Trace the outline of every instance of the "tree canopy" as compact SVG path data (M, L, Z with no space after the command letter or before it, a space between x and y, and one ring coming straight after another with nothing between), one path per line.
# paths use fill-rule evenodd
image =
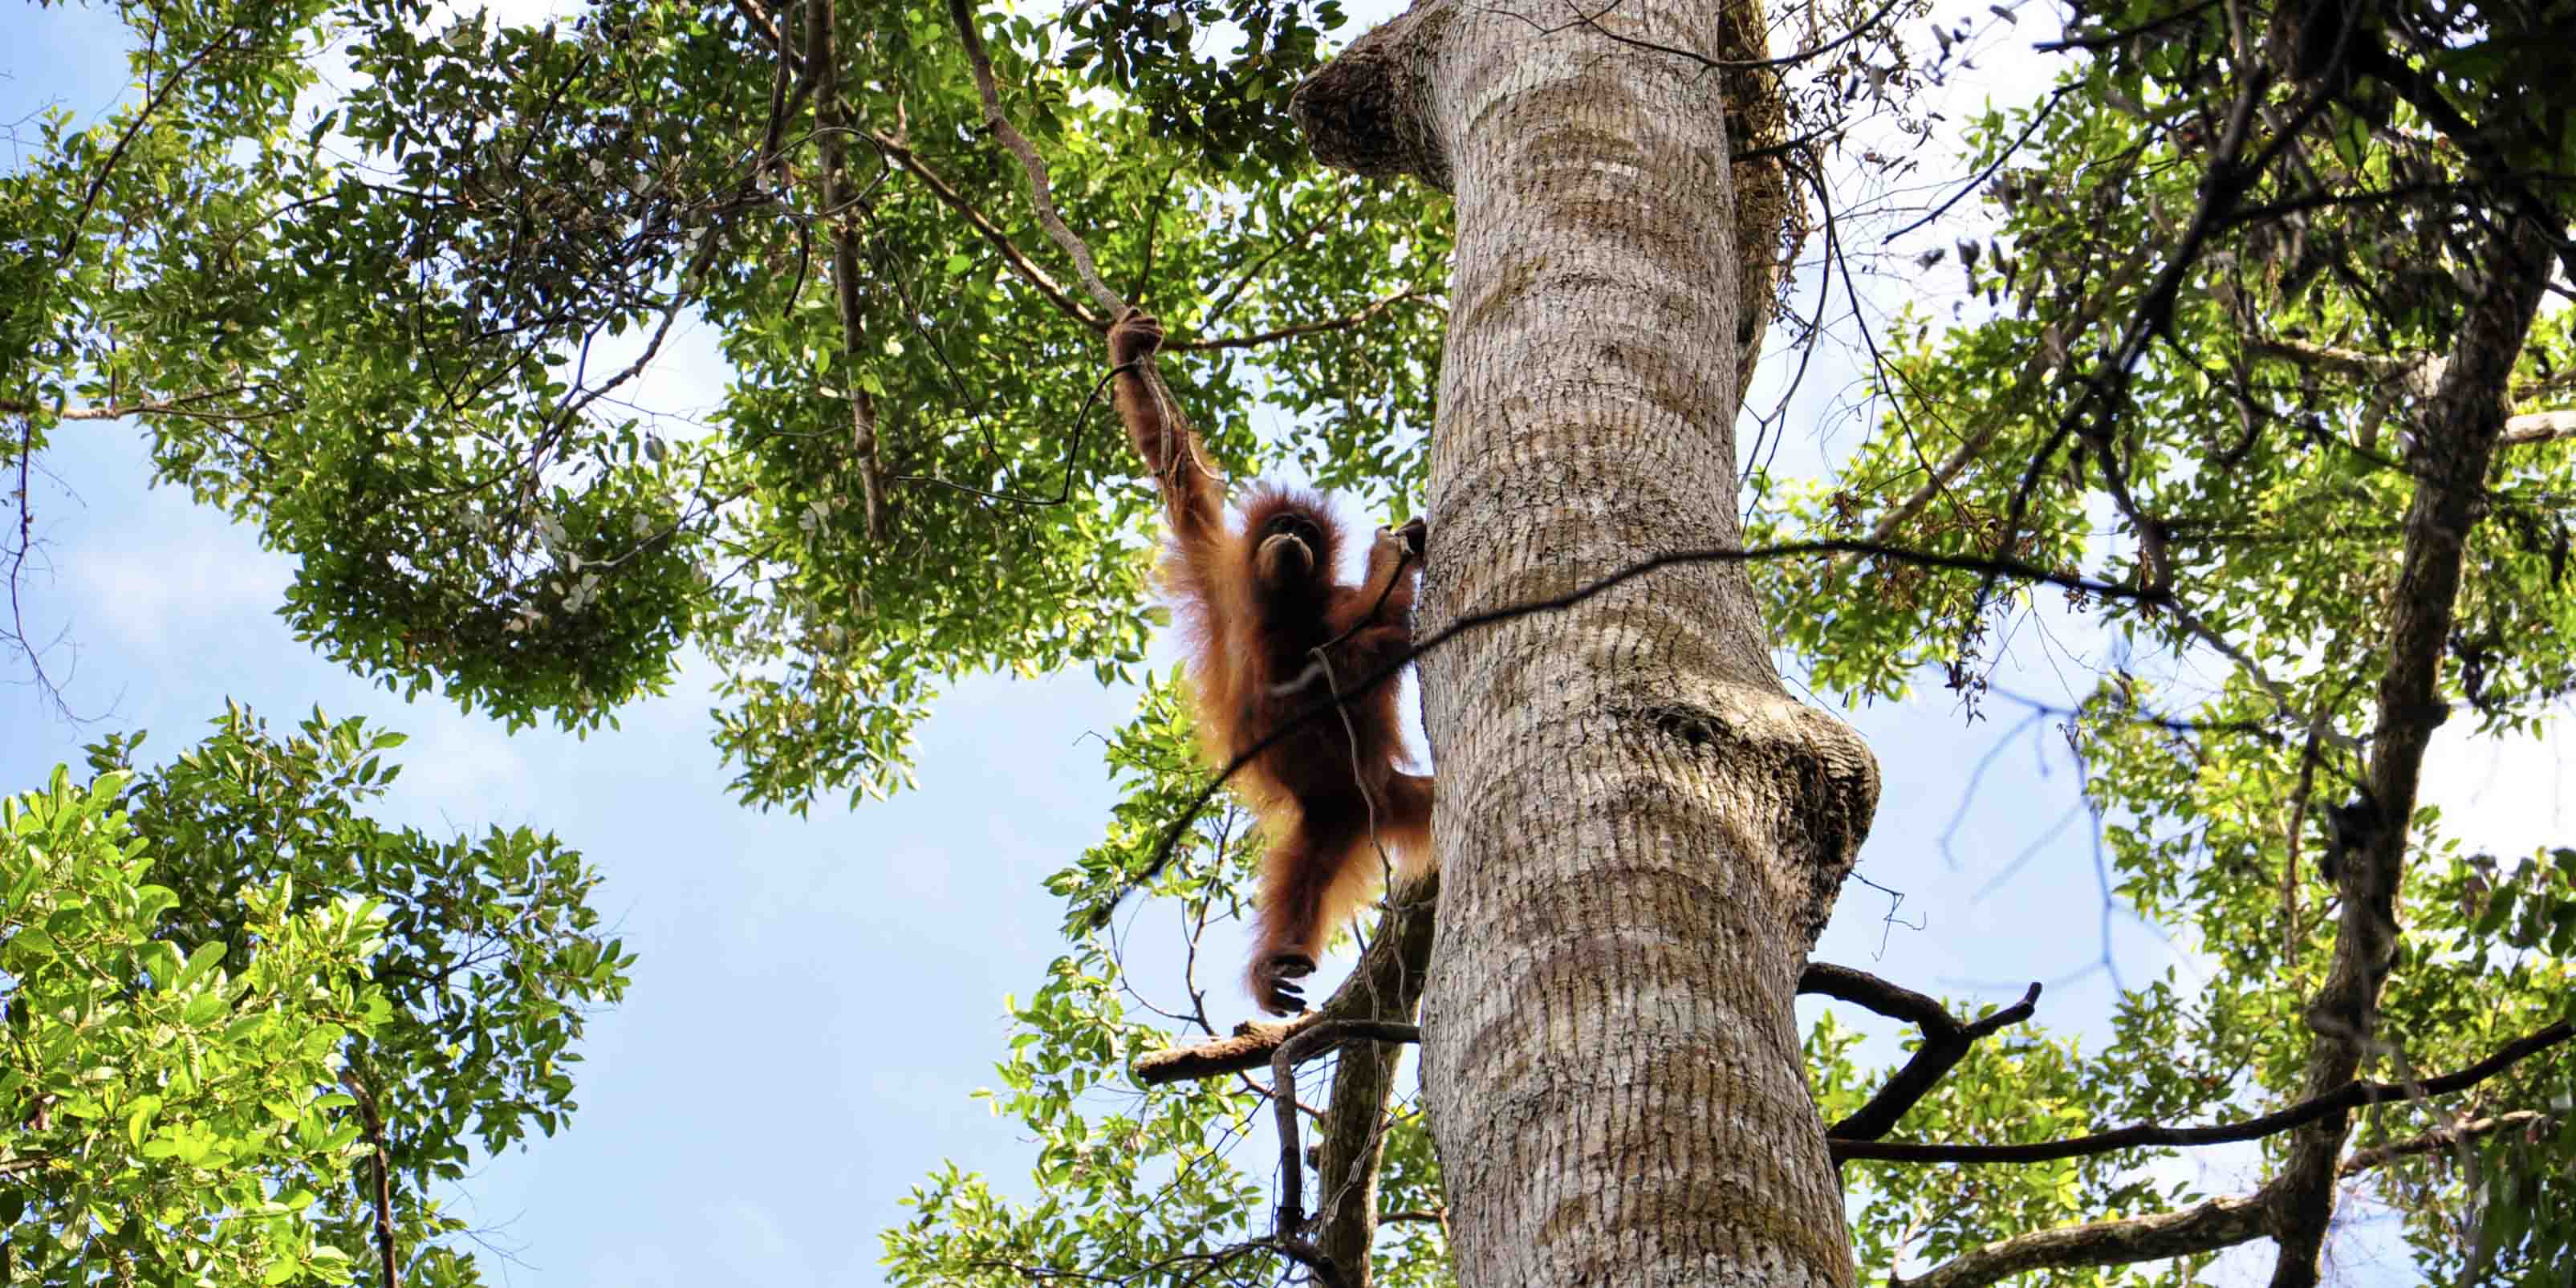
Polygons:
M715 656L730 676L722 738L748 802L799 805L827 788L880 793L900 782L909 732L942 675L1087 664L1112 677L1142 660L1133 494L1093 486L1123 467L1094 399L1097 312L1015 265L1029 236L1016 166L974 133L976 91L945 14L923 6L849 6L817 37L760 8L617 2L541 27L399 4L132 9L145 100L94 128L52 111L6 197L22 300L0 333L30 451L66 420L143 414L161 478L226 508L303 561L286 608L297 629L359 672L518 720L594 726L623 701L665 685L684 646ZM1283 145L1247 148L1221 100L1184 131L1144 109L1097 110L1083 97L1119 85L1146 38L1009 19L993 46L1016 113L1066 173L1054 197L1131 289L1185 328L1186 395L1229 459L1252 460L1252 409L1264 392L1321 427L1301 456L1319 483L1403 491L1405 442L1427 425L1445 246L1437 209L1401 191L1313 174ZM734 374L721 404L686 416L635 407L626 394L675 331L704 327ZM1247 16L1263 44L1239 92L1268 103L1311 61L1330 4ZM348 61L346 92L329 94L314 54L328 46ZM1297 336L1246 357L1261 334L1295 327Z
M17 1126L0 1152L0 1230L16 1273L35 1283L379 1283L379 1261L396 1257L413 1284L480 1283L460 1219L440 1208L429 1185L461 1179L472 1159L561 1126L575 1107L569 1068L587 1011L620 999L632 961L586 902L597 874L551 837L520 830L449 842L378 825L360 811L393 780L399 736L315 714L284 737L238 707L217 720L212 735L160 768L137 772L138 735L112 735L93 749L86 784L58 769L50 785L0 804L0 968L9 978L0 1117Z
M1149 892L1189 941L1238 914L1253 854L1232 811L1190 819L1205 783L1175 688L1145 667L1149 500L1100 401L1102 308L1037 213L1024 164L997 141L958 19L981 31L1002 112L1047 164L1053 205L1119 291L1171 323L1174 390L1237 474L1286 469L1401 514L1420 492L1449 301L1447 203L1422 187L1318 170L1284 115L1291 90L1350 29L1334 2L1082 3L1050 17L914 5L614 0L541 24L413 2L126 4L138 94L105 122L48 111L0 186L0 410L21 470L76 425L133 418L152 438L157 471L301 561L283 610L298 632L362 675L521 723L595 728L699 654L723 670L719 739L749 805L899 789L914 727L951 677L1083 667L1145 690L1105 757L1130 794L1098 844L1057 877L1071 945L1023 1002L993 1102L1038 1141L1027 1187L934 1170L884 1249L898 1283L1248 1280L1278 1266L1266 1155L1267 1074L1137 1082L1137 1058L1217 1031L1196 977L1135 979L1117 939L1082 932L1180 832L1179 858ZM2152 1L2073 6L2037 99L1950 123L1917 96L2030 32L2012 7L1780 15L1778 76L1717 67L1745 86L1737 154L1757 262L1804 248L1768 360L1792 369L1844 345L1864 384L1822 473L1763 468L1805 425L1760 418L1747 479L1748 548L1834 545L1754 566L1781 654L1817 692L1853 704L1949 690L1976 715L2029 714L2076 758L2107 901L2161 930L2185 964L2126 986L2098 1051L2045 1008L2001 1018L1874 1135L1843 1135L1888 1079L1843 1019L1813 1026L1803 1056L1838 1149L1864 1278L2181 1285L2226 1247L2326 1238L2313 1196L2340 1185L2391 1205L2426 1281L2549 1283L2576 1254L2576 1063L2549 1041L2439 1098L2424 1089L2576 1019L2576 848L2476 854L2417 793L2426 741L2446 721L2504 738L2541 729L2576 686L2567 202L2576 144L2554 46L2563 3L2341 9ZM365 822L386 736L317 718L283 741L238 713L167 769L136 774L129 740L12 805L0 865L13 1054L0 1083L17 1262L46 1283L105 1277L373 1281L382 1219L420 1282L474 1279L423 1184L564 1118L581 1008L617 999L628 959L582 902L590 869L542 835L441 844ZM2380 1102L2255 1136L2257 1193L2213 1196L2159 1168L2186 1140L2051 1152L2046 1143L2131 1124L2216 1127L2313 1102L2367 1076ZM1442 1179L1416 1106L1387 1110L1375 1280L1444 1283ZM704 334L729 373L714 407L651 406L652 364ZM2016 636L2056 638L2065 695L2024 699Z

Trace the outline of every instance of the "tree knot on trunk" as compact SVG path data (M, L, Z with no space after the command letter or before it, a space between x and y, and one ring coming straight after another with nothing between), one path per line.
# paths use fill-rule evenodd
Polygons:
M1746 691L1706 703L1662 699L1614 703L1608 713L1683 753L1736 799L1746 803L1747 843L1775 854L1786 882L1783 909L1813 947L1872 820L1880 784L1876 760L1855 731L1838 719L1779 694Z
M1428 100L1430 69L1454 13L1454 5L1424 3L1366 33L1338 56L1306 78L1293 93L1289 109L1320 164L1377 179L1409 174L1444 192L1451 189L1450 159L1436 131Z

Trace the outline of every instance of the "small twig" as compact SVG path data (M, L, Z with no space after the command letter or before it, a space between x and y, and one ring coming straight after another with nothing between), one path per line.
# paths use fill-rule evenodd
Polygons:
M2201 0L2175 12L2162 15L2131 27L2115 31L2082 33L2051 41L2033 43L2032 49L2037 52L2059 52L2076 49L2095 50L2119 47L2140 36L2196 18L2218 4L2220 0Z
M1431 297L1435 292L1424 288L1413 288L1376 300L1349 313L1333 318L1294 324L1261 332L1170 343L1164 349L1197 351L1255 347L1301 336L1349 328L1378 316L1398 305Z
M1939 219L1960 201L1983 188L1996 172L2012 159L2045 122L2060 102L2080 86L2082 82L2072 82L2056 89L2032 111L2031 118L2013 142L2000 150L1989 164L1951 196L1919 218L1882 237L1882 245L1887 245Z
M1780 56L1755 59L1716 59L1686 49L1619 34L1600 25L1599 18L1617 8L1622 0L1608 0L1598 12L1585 13L1578 9L1572 20L1549 26L1521 14L1489 9L1485 12L1517 18L1543 35L1554 35L1580 25L1620 45L1678 57L1697 64L1704 71L1751 71L1787 67L1818 58L1856 40L1881 23L1903 0L1887 0L1875 11L1829 41Z

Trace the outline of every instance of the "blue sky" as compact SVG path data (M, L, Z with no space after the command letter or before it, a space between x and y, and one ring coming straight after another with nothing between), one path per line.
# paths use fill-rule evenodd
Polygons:
M450 1199L511 1257L486 1256L496 1282L556 1285L879 1284L875 1231L902 1218L897 1198L946 1158L1024 1191L1028 1148L971 1097L1003 1048L1005 994L1028 995L1058 948L1059 906L1038 883L1098 838L1112 803L1095 740L1125 717L1134 696L1075 676L956 684L922 732L917 791L854 809L820 804L806 820L734 807L709 739L708 669L694 666L673 695L624 710L623 727L580 741L544 730L512 734L433 698L410 704L360 682L291 639L275 615L290 565L179 492L145 490L148 462L132 425L65 425L31 494L51 565L32 581L33 634L64 637L47 661L84 724L65 723L28 687L0 688L0 792L25 789L107 731L149 728L159 757L192 743L228 695L287 725L314 705L411 734L387 819L442 834L524 824L562 836L607 873L600 901L640 959L628 1003L594 1022L577 1075L582 1109L565 1135L489 1162ZM2054 1029L2101 1035L2112 994L2095 961L2103 903L2084 823L2053 832L2076 804L2074 775L2053 737L2001 700L1971 726L1936 684L1917 702L1846 712L1879 754L1887 787L1860 873L1906 895L1893 926L1886 894L1852 884L1819 955L1962 999L2008 1001L2030 979L2053 981L2040 1016ZM57 102L90 119L124 95L121 32L101 11L19 8L1 20L0 122ZM2557 756L2459 746L2437 763L2436 797L2476 805L2487 843L2524 848L2559 823ZM676 344L637 401L680 413L712 402L721 375L701 334ZM1791 454L1822 459L1811 427L1853 376L1844 355L1823 353L1791 422ZM2129 982L2143 981L2177 955L2156 933L2115 916L2112 937ZM2065 687L2028 647L2005 687L2060 698ZM1170 908L1138 913L1145 936L1170 933ZM2251 1179L2220 1167L2201 1183L2223 1193ZM1250 1014L1244 998L1219 991L1220 1022ZM1972 793L1967 768L1997 751Z

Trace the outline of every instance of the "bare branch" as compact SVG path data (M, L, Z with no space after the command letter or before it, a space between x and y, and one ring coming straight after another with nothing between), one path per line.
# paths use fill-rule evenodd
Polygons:
M52 421L98 421L118 419L130 416L165 415L217 420L243 421L269 419L282 414L281 410L238 412L199 410L194 404L249 393L255 386L243 385L217 390L204 390L172 398L82 407L67 407L55 412L28 400L0 399L0 414L42 416Z
M1369 1260L1379 1224L1379 1178L1401 1046L1383 1042L1344 1051L1335 1064L1330 1102L1316 1132L1316 1243L1328 1258L1345 1268L1354 1288L1366 1288L1373 1278ZM1333 998L1352 1019L1413 1022L1427 977L1436 921L1437 873L1394 889L1369 948L1393 940L1392 952L1381 952L1375 972L1367 961Z
M2510 1130L2544 1130L2556 1123L2561 1115L2541 1111L2519 1110L2441 1127L2412 1138L2357 1150L2346 1156L2339 1166L2339 1172L2347 1177L2380 1167L2400 1158L2451 1149L2468 1140Z
M2245 349L2254 356L2279 359L2350 375L2380 380L2403 378L2424 364L2424 355L2402 356L2369 352L2287 337L2267 336L2249 339Z
M2185 1210L2037 1231L1992 1243L1962 1254L1911 1281L1890 1276L1890 1288L1979 1288L2040 1268L2128 1264L2209 1251L2248 1242L2266 1233L2267 1202L2259 1195L2214 1199Z
M1390 916L1367 945L1351 975L1319 1009L1286 1021L1251 1021L1238 1025L1231 1036L1152 1052L1138 1058L1132 1069L1138 1083L1150 1086L1240 1072L1267 1065L1280 1045L1296 1034L1318 1023L1346 1018L1386 1018L1376 1013L1377 999L1400 996L1411 982L1416 994L1427 967L1439 891L1436 873L1396 891L1388 900Z
M2500 448L2521 447L2576 437L2576 410L2559 410L2510 416L2497 443Z
M2576 1027L2563 1021L2509 1044L2479 1063L2448 1075L2421 1081L2382 1083L2355 1080L2281 1110L2235 1123L2177 1129L2147 1122L2083 1137L2015 1145L1963 1145L1873 1141L1835 1142L1835 1158L1901 1162L1970 1164L2025 1163L2080 1157L2143 1147L2203 1146L2260 1139L2321 1121L2341 1120L2348 1110L2370 1104L2412 1101L2453 1093L2491 1078L2525 1058L2576 1036Z
M1295 1093L1295 1069L1299 1063L1321 1055L1348 1041L1411 1043L1421 1040L1417 1025L1385 1020L1335 1019L1309 1025L1280 1045L1270 1062L1273 1074L1271 1093L1281 1161L1280 1196L1276 1214L1276 1235L1282 1249L1331 1283L1342 1279L1332 1260L1300 1236L1307 1219L1303 1207L1304 1171Z
M1287 1039L1332 1013L1329 1006L1283 1021L1250 1020L1241 1023L1227 1036L1154 1051L1138 1057L1131 1070L1139 1083L1150 1086L1226 1075L1264 1066Z
M1073 261L1080 280L1107 315L1114 317L1126 310L1126 302L1100 278L1090 248L1066 226L1054 207L1046 163L1002 111L992 62L976 26L968 0L949 0L948 8L969 59L983 107L985 125L1003 145L1017 157L1030 184L1032 203L1041 225Z
M1880 1014L1910 1022L1921 1028L1924 1040L1912 1058L1865 1106L1827 1129L1829 1151L1838 1149L1841 1142L1872 1141L1884 1136L1983 1037L2029 1018L2043 989L2034 981L2020 1001L1974 1022L1963 1025L1935 1000L1856 969L1824 963L1810 963L1802 973L1797 991L1822 995L1864 1006Z
M1106 330L1107 322L1083 307L1042 268L1033 262L985 213L928 166L912 149L882 129L872 131L867 137L895 164L915 176L941 201L959 214L1000 253L1008 266L1061 311L1093 330Z

